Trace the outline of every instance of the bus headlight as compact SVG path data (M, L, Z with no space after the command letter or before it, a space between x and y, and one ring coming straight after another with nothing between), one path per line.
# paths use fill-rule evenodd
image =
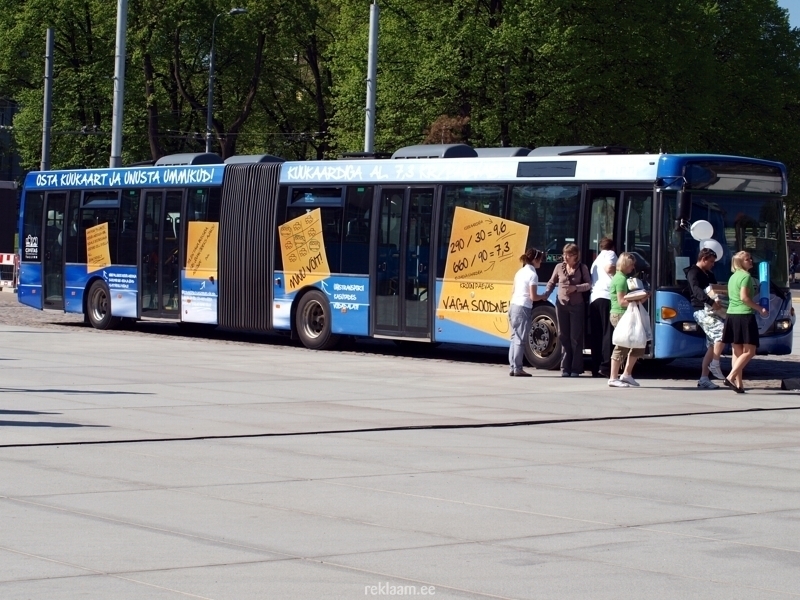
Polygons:
M682 325L682 331L687 332L696 332L698 329L697 323L691 322L683 322Z
M779 331L788 331L791 327L791 319L781 319L775 321L775 329Z

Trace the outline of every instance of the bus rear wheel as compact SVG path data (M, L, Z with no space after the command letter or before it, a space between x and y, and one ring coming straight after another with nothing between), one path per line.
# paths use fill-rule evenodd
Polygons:
M299 301L295 316L295 324L297 333L304 346L310 349L325 350L333 347L339 342L339 336L332 334L331 329L331 308L326 296L318 290L313 290L303 295Z
M102 280L97 280L90 286L86 306L86 314L89 323L95 328L101 330L111 329L117 326L121 318L113 317L111 313L110 300L110 293L106 284Z
M558 328L555 307L549 304L534 307L532 314L532 326L528 341L524 346L525 355L529 363L537 369L552 370L559 367L561 356L561 345L558 339Z

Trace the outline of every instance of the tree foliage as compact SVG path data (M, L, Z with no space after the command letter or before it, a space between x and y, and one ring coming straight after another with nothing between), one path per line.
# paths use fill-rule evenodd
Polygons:
M789 165L793 190L800 157L796 144L800 106L800 32L789 27L787 13L773 0L450 0L381 0L376 148L388 152L407 144L461 141L478 146L526 146L617 143L639 151L734 153L780 160ZM128 163L172 153L203 151L212 24L217 14L213 131L214 150L226 156L236 153L272 153L294 159L330 157L363 148L369 0L241 0L248 14L228 17L229 2L220 0L130 0L126 71L123 158ZM56 28L52 166L106 166L110 146L116 4L107 0L0 0L0 95L17 100L22 106L14 121L15 141L25 166L33 169L39 161L42 123L42 59L46 26Z

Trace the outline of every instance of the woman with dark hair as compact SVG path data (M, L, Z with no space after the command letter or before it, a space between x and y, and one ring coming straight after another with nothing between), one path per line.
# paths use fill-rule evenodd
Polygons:
M509 318L511 333L511 342L509 352L510 376L521 377L527 377L532 376L523 370L524 344L528 343L531 324L532 305L534 301L542 300L546 297L537 295L538 277L536 270L540 266L545 253L535 248L530 248L519 258L523 265L515 275L514 279L509 311Z
M738 393L744 393L742 377L743 369L755 355L759 342L759 333L755 315L756 310L763 317L769 316L769 310L754 301L755 291L755 282L749 272L753 265L753 261L749 252L741 251L732 256L732 274L728 283L729 305L721 342L732 344L733 358L731 371L723 381L725 385Z
M585 320L585 302L583 294L591 289L592 282L588 268L580 262L580 255L578 246L572 242L563 247L563 262L557 265L545 289L545 297L558 285L556 308L558 324L558 335L562 350L561 363L562 377L577 377L584 371L583 356Z

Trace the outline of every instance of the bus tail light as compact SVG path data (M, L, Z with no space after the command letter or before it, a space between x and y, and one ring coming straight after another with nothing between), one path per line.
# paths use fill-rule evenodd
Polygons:
M668 307L661 307L661 318L666 320L667 319L671 319L676 317L678 313L675 309Z

